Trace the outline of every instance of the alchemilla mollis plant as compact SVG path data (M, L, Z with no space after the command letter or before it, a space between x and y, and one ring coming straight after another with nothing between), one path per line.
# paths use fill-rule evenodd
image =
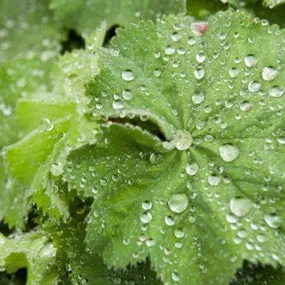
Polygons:
M281 0L211 0L124 0L120 1L100 0L0 0L0 198L0 284L53 285L57 284L132 285L281 285L285 283L285 71L285 1Z

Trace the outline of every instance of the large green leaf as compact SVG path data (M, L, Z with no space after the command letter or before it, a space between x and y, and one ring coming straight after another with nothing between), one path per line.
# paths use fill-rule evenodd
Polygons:
M50 6L54 11L56 20L63 26L69 28L73 28L81 32L85 32L90 33L104 21L106 21L109 27L116 25L121 25L127 22L134 21L141 19L155 19L163 14L181 13L186 11L186 0L151 0L135 1L131 0L113 1L109 0L99 1L93 0L89 1L85 0L77 0L73 1L71 6L69 0L50 0Z
M164 282L170 284L226 284L244 259L275 265L285 263L284 252L279 250L285 246L284 229L284 197L283 190L285 169L284 140L284 31L239 12L228 11L209 18L209 24L194 21L188 17L179 16L164 18L156 24L149 22L128 25L120 30L110 49L102 49L100 56L100 73L87 87L92 117L104 120L95 146L86 146L71 154L64 175L71 187L94 199L89 217L86 241L91 252L101 249L104 259L110 266L121 267L143 260L148 256Z

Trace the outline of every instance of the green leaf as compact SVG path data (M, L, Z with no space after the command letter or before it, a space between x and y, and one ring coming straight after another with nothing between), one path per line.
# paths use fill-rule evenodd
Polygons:
M285 263L284 252L279 250L285 246L284 230L284 210L284 118L284 31L239 12L228 11L209 18L208 25L183 16L166 17L157 23L143 22L128 25L119 31L110 49L102 49L100 56L100 73L87 87L92 115L102 117L101 131L97 136L96 146L86 146L71 154L64 175L71 187L94 199L88 222L86 241L90 250L94 252L100 248L105 261L111 266L122 267L143 260L148 256L164 282L174 285L178 280L182 284L226 284L244 259L275 265Z
M163 14L168 14L184 12L186 11L186 0L162 0L132 1L128 0L118 1L115 2L110 0L106 1L99 1L93 0L89 1L83 0L74 0L71 6L68 0L50 0L50 6L54 11L56 20L64 27L73 28L82 33L90 33L104 21L108 22L108 27L115 25L121 25L131 21L136 21L140 19L149 19L153 20L162 15Z
M20 235L15 235L8 238L4 237L0 232L0 265L1 271L6 269L8 273L13 273L22 268L27 268L28 272L28 276L27 285L48 284L54 284L54 282L59 281L60 275L61 274L59 265L56 256L56 250L53 245L43 233L29 232L31 233Z

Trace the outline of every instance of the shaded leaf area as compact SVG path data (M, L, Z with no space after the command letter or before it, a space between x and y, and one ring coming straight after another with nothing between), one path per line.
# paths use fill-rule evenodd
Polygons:
M172 14L184 12L186 11L186 0L155 0L131 1L133 0L113 1L109 0L105 1L99 1L93 0L89 1L85 0L75 0L70 6L68 0L50 0L50 7L54 12L56 21L63 27L75 29L81 33L90 33L100 25L102 21L106 21L109 27L116 25L122 25L127 22L138 21L139 19L154 20L164 14Z
M239 269L237 273L236 274L236 280L230 282L230 285L280 285L284 284L285 276L285 269L281 267L274 268L268 265L255 264L251 264L247 262L245 262L242 269Z
M209 17L211 15L218 12L218 11L225 10L229 7L228 6L223 4L220 0L212 0L214 1L202 0L198 1L194 0L188 0L187 3L187 14L197 19L205 19Z
M0 272L0 285L25 285L26 283L26 277L27 273L25 269L20 269L14 274L8 274L5 272Z
M141 264L134 266L129 266L118 271L112 269L107 267L102 258L97 252L93 253L87 250L85 241L84 243L86 225L84 219L89 210L86 205L77 203L77 207L73 215L73 219L64 224L62 224L55 226L53 221L46 221L44 225L45 230L53 237L57 249L57 253L65 263L65 271L69 274L72 284L104 284L108 285L121 284L146 285L161 285L162 283L158 280L154 271L150 269L149 261L142 262Z
M285 246L284 231L284 151L284 52L283 31L240 12L227 11L210 17L207 28L189 17L175 16L165 17L156 24L149 22L128 25L118 31L110 49L101 49L99 61L100 74L87 84L87 95L89 99L90 115L100 125L94 146L86 145L70 154L63 176L71 189L75 189L83 196L95 199L89 216L86 239L88 250L95 253L100 249L104 260L108 265L118 268L136 263L148 257L163 281L170 284L227 284L245 259L270 265L285 264L284 252L279 250ZM155 123L165 137L163 141L145 128L143 124L131 123L134 118ZM125 123L119 124L121 117Z
M66 39L61 42L61 46L62 46L61 50L61 54L63 54L67 52L70 52L75 49L85 49L85 43L84 38L79 35L75 30L71 29L67 31L67 35Z

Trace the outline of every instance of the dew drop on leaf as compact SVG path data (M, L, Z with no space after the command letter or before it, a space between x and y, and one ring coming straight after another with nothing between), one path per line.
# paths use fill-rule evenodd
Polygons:
M276 86L271 87L269 91L269 95L273 97L280 97L282 96L284 92L284 88L281 86L276 85Z
M258 60L256 56L252 54L247 55L244 59L244 62L246 66L251 67L255 67L253 66L257 65Z
M177 282L181 279L180 278L177 272L173 272L171 276L172 276L172 280L176 282Z
M168 205L171 211L175 213L181 213L185 211L188 205L188 199L186 195L184 194L173 194L168 201Z
M142 204L142 208L147 211L148 209L149 211L152 207L152 202L148 201L144 201Z
M194 72L194 75L196 79L200 80L200 79L204 78L205 74L205 70L202 68L198 68L200 69L196 69Z
M171 37L173 41L178 42L182 37L180 33L176 32L172 33Z
M134 75L133 71L130 70L126 70L122 72L122 76L123 80L128 81L132 81L134 79Z
M230 202L230 209L233 214L238 217L242 217L247 215L249 212L251 207L251 203L250 200L247 199L242 197L234 197L236 198L232 198Z
M205 98L205 97L204 93L200 92L199 94L199 92L195 92L192 96L192 102L195 104L199 104L203 102Z
M175 229L174 233L175 237L180 239L184 237L185 235L185 234L182 230L178 229Z
M276 214L272 214L274 213L266 215L265 214L264 220L265 218L265 221L268 225L269 226L272 228L276 229L280 227L282 223L282 220L280 216Z
M147 224L152 220L152 216L149 212L145 212L140 215L140 219L142 223Z
M285 137L279 137L277 140L278 143L284 145L285 143Z
M189 176L193 176L196 175L197 171L198 173L199 167L197 163L193 163L191 164L187 164L186 167L186 172Z
M57 163L52 163L51 168L50 166L50 171L52 175L56 176L60 176L63 172L63 167L61 163L59 162L55 162Z
M240 72L239 69L235 68L231 68L229 71L229 75L233 78L237 77L238 76Z
M48 131L48 132L53 130L53 125L48 118L43 118L41 123L44 130Z
M176 136L174 140L175 142L175 147L180 151L189 149L192 144L192 137L189 132L183 131L178 131Z
M275 79L277 75L277 70L272 67L267 67L263 68L262 74L262 78L267 81L271 81Z
M205 54L200 52L201 53L197 53L196 55L196 59L198 63L203 63L206 59L206 55Z
M174 221L173 217L169 216L167 216L166 215L165 220L166 225L171 226L175 224L175 219Z
M221 177L220 176L212 175L208 177L208 183L212 186L217 186L219 185L221 181Z
M125 89L124 91L123 89L122 95L125 100L131 100L132 98L132 94L131 90L127 89Z
M219 152L222 159L227 162L231 162L235 160L239 155L239 149L235 146L227 144L228 145L223 145L219 148Z
M187 43L191 46L195 45L197 41L196 40L195 38L191 36L191 37L188 38Z
M258 91L260 89L261 85L258 81L251 81L248 85L248 90L253 93Z
M119 100L114 100L116 101L113 101L112 105L114 110L120 110L124 108L124 103L123 102Z
M252 106L251 102L247 101L243 101L240 106L240 109L245 112L250 111L252 108Z

